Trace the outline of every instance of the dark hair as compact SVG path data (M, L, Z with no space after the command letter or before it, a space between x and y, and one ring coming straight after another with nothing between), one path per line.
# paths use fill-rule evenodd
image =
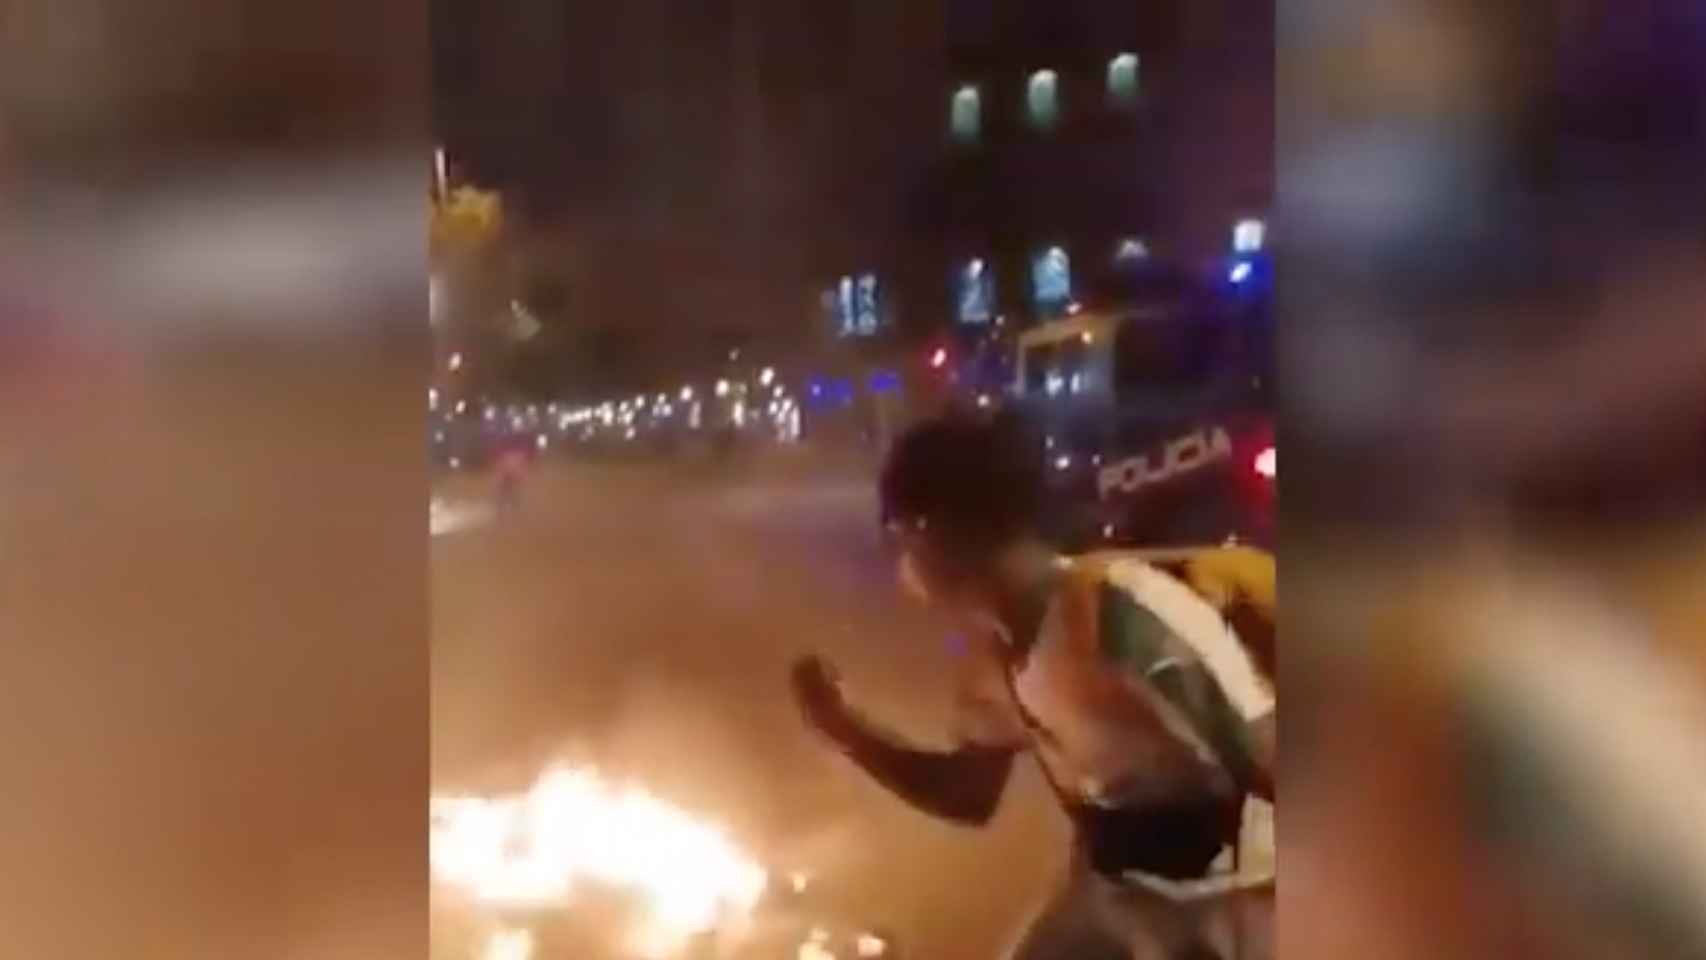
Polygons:
M907 431L892 446L880 478L879 491L884 522L925 522L933 541L960 559L972 560L1035 530L1043 492L1042 453L1028 430L1016 420L953 416L924 422Z

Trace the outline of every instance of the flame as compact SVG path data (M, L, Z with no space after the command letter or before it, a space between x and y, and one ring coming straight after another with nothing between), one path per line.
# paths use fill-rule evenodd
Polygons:
M500 797L453 796L432 798L429 855L435 881L461 890L485 905L504 908L550 908L570 905L578 884L586 882L636 893L646 908L648 924L633 934L638 948L652 956L668 956L693 936L710 930L732 915L746 915L756 904L768 884L768 873L734 846L719 829L640 789L610 784L591 769L561 767L548 770L527 793ZM528 956L531 940L523 946L511 944L498 957Z
M529 931L522 929L499 931L490 937L481 956L481 960L532 960L534 945L532 936Z

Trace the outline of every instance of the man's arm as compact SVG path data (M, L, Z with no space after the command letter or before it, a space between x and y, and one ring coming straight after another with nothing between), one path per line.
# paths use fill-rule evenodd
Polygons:
M840 744L844 753L871 777L912 806L934 816L967 825L980 826L988 822L997 809L1013 764L1014 751L1006 748L964 745L951 752L926 751L902 745L872 731L855 718L852 722L853 735Z
M951 751L932 751L913 747L878 729L849 709L823 663L813 657L796 664L792 676L794 691L809 724L825 734L846 755L876 781L914 807L934 816L963 824L982 825L993 816L1011 771L1015 750L1010 747L967 744Z

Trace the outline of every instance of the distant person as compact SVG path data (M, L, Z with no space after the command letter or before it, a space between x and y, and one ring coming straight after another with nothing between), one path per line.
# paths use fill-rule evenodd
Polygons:
M828 666L814 657L795 664L792 683L807 720L878 782L924 812L979 826L992 818L1018 752L1032 751L1076 830L1069 880L1009 954L1015 960L1126 958L1232 958L1272 956L1262 936L1234 935L1248 916L1265 924L1272 911L1272 877L1249 879L1212 871L1237 846L1247 797L1272 801L1273 701L1269 688L1214 607L1180 580L1131 557L1067 558L1050 549L1035 536L1042 488L1042 453L1004 427L963 418L922 424L898 440L882 473L879 492L888 529L900 550L900 578L908 594L952 613L967 629L958 688L957 747L947 752L908 746L865 720L846 704Z
M507 443L500 451L495 462L496 496L498 509L503 512L509 512L519 507L522 487L531 466L531 451L519 442Z

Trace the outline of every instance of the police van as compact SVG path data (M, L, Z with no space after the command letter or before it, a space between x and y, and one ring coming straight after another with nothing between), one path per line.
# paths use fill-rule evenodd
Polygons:
M1051 538L1070 551L1112 546L1149 547L1243 542L1270 548L1273 540L1276 461L1271 397L1272 325L1267 300L1221 298L1186 299L1151 307L1113 312L1086 311L1035 327L1018 336L1011 393L1028 420L1042 432L1049 493L1044 521Z

